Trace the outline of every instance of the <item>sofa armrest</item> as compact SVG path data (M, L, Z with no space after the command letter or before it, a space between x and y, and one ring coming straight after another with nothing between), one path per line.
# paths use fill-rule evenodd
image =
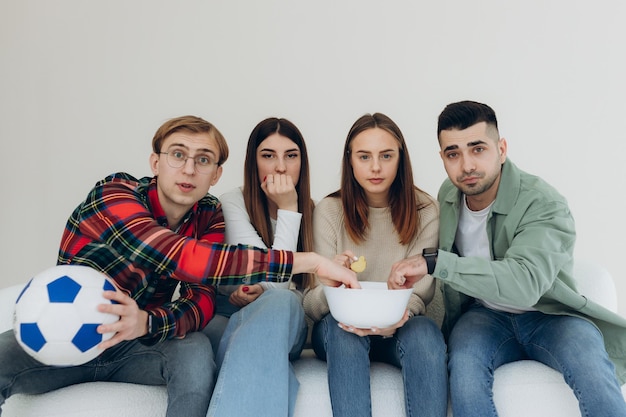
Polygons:
M617 293L614 281L608 270L601 265L593 261L586 259L575 259L574 266L574 276L578 290L582 295L612 311L617 313L618 307Z

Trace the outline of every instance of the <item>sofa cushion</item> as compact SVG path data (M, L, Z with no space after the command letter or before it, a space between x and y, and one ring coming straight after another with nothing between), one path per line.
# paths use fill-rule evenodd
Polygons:
M9 398L3 407L3 417L76 417L80 416L103 417L114 415L120 417L164 417L167 399L165 387L105 382L92 382L75 385L40 395L15 395ZM495 373L494 400L501 417L580 417L577 401L571 390L565 383L561 374L537 362L531 361L519 361L499 367ZM294 368L301 385L297 400L295 417L332 417L327 381L326 362L316 359L312 350L306 349L299 360L294 362ZM373 363L371 367L372 403L373 417L404 416L404 397L401 373L396 367L381 363ZM588 261L577 261L575 265L576 278L587 277L593 278L580 282L580 292L613 310L617 310L615 287L612 278L604 268ZM12 314L14 302L21 290L22 284L0 290L0 332L12 328ZM440 294L437 290L435 300L429 306L428 315L440 324L443 313ZM626 397L626 384L621 389ZM449 410L448 417L452 416Z

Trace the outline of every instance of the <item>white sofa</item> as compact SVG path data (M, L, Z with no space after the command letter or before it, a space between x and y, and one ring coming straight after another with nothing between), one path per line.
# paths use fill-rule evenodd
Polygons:
M14 395L7 400L2 409L2 417L110 417L160 417L165 415L166 395L164 387L154 387L120 383L92 382L72 386L41 395ZM495 375L494 398L501 417L571 417L580 416L576 399L559 373L535 361L521 361L506 365L498 369ZM326 363L315 358L311 350L307 349L300 360L294 362L296 373L301 384L296 406L296 417L319 417L332 416L326 377ZM399 370L387 364L373 363L372 368L372 404L374 417L403 417L404 413L402 382ZM588 261L578 261L575 265L575 273L582 293L612 310L617 311L617 300L615 288L612 278L604 268ZM0 331L9 330L12 324L12 305L22 287L18 285L0 290ZM438 296L430 313L437 321L441 319L441 300ZM621 391L626 394L626 384Z

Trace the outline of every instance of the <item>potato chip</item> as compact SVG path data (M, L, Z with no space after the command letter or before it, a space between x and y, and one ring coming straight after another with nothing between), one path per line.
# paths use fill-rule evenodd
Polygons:
M366 261L364 256L360 256L357 261L353 262L350 266L350 267L354 272L359 273L364 271L366 267Z

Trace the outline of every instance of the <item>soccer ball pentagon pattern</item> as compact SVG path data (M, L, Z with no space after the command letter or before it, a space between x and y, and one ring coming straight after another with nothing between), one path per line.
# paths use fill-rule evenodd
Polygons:
M89 267L76 265L62 265L46 269L32 278L22 291L16 302L13 325L17 341L27 353L43 364L57 366L70 366L83 364L97 357L102 352L96 347L99 343L112 337L114 333L100 334L96 331L97 325L116 322L120 316L98 312L97 304L115 303L104 298L102 294L104 290L116 290L111 280L102 273Z

